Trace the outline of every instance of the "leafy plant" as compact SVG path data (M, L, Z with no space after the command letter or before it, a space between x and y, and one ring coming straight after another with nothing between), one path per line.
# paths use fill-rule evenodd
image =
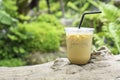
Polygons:
M54 51L58 50L58 49L60 45L61 38L60 37L62 36L63 32L63 27L58 21L55 17L48 15L41 15L36 22L34 22L27 24L22 25L29 34L30 32L33 36L33 37L29 43L27 45L29 48L30 49L33 51L35 50L36 51L40 51L45 52Z
M63 32L63 25L60 24L60 23L54 16L50 15L45 15L45 14L38 17L38 19L33 22L22 24L21 23L17 24L17 20L16 20L9 15L9 14L4 11L0 11L0 44L0 60L4 60L1 63L2 66L2 63L5 63L5 65L10 66L8 61L10 59L17 58L24 59L28 52L29 53L34 51L38 51L45 52L54 51L58 50L60 45L60 41L63 39L59 38L62 36ZM23 64L21 63L20 63L21 65ZM13 65L14 67L14 64Z
M120 29L120 20L119 23L110 23L109 26L109 31L112 36L113 40L114 40L115 46L117 49L119 54L120 52L120 35L119 37Z
M22 66L26 64L26 62L20 59L13 58L11 59L6 59L0 60L0 66L15 67L18 66Z
M11 0L13 1L9 0L2 0L0 6L0 10L3 10L11 16L15 18L17 18L18 14L17 11L16 0Z
M1 54L0 58L1 60L4 56L4 58L9 57L13 56L12 55L8 55L7 57L8 51L8 50L11 51L8 46L9 46L9 41L7 35L9 34L10 30L9 31L10 27L16 27L17 23L17 21L8 14L6 12L2 11L0 11L0 54ZM8 44L7 45L7 43L8 43Z
M95 41L95 47L97 43L98 44L99 46L104 45L105 45L110 48L114 55L115 54L119 54L120 52L120 44L119 46L120 42L120 37L117 35L120 33L119 28L120 30L120 18L119 20L120 14L119 15L120 10L120 9L119 9L113 5L111 4L107 4L99 2L99 4L97 5L100 9L102 12L102 16L101 14L100 20L103 24L101 28L102 31L98 33L96 33L97 35L96 34L95 39L97 39L97 41ZM98 43L96 42L100 42Z

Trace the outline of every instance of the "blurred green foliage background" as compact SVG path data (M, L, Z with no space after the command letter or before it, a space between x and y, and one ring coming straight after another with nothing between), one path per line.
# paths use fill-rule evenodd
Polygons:
M102 13L100 14L90 15L86 15L84 20L82 26L88 27L92 27L96 30L94 32L93 45L93 49L96 49L103 45L108 47L112 52L114 54L120 54L120 35L119 37L120 31L120 1L118 0L0 0L0 66L22 66L30 64L36 64L35 60L30 60L28 57L36 53L41 52L40 57L45 59L46 57L44 56L47 56L47 60L42 61L41 63L55 59L56 54L58 54L57 57L62 54L55 53L60 49L61 46L65 46L65 35L64 28L67 27L72 26L77 27L79 24L80 19L83 12L88 11L102 11ZM65 24L61 23L64 22ZM63 21L60 20L65 20Z

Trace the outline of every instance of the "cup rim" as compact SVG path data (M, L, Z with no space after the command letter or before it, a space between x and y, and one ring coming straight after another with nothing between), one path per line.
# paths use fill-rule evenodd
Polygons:
M66 30L64 31L69 32L76 32L74 31L81 32L91 32L92 31L93 33L94 29L94 28L82 27L80 29L76 27L68 27L64 29Z

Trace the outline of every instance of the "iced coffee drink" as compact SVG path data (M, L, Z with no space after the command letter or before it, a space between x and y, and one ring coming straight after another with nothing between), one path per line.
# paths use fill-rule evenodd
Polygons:
M92 42L93 28L79 28L81 29L73 28L67 28L66 31L66 36L67 50L67 56L71 63L78 64L85 64L89 61L91 53Z

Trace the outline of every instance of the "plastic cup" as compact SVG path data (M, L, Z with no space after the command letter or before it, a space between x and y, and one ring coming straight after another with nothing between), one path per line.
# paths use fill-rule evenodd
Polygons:
M65 29L66 33L66 37L67 49L67 56L71 63L76 64L84 64L88 63L89 60L91 56L92 41L93 33L94 29L92 28L83 28L81 27L80 29L76 28L67 28Z

